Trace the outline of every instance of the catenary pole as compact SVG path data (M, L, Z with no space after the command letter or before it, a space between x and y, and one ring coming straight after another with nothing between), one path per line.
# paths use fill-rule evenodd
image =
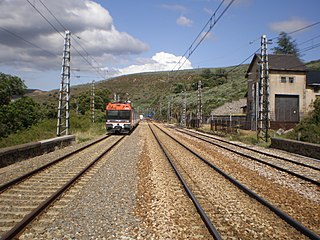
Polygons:
M70 90L70 59L71 61L70 49L71 45L70 36L71 35L69 30L65 30L64 45L62 62L61 81L59 95L58 111L57 128L57 136L60 136L64 134L67 135L69 134L69 112Z

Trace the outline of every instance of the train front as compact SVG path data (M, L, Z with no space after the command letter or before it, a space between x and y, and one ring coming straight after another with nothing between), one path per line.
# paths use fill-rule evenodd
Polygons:
M132 111L131 104L129 103L109 103L106 107L106 128L108 132L113 134L128 133L130 132L132 127L131 124L131 119Z

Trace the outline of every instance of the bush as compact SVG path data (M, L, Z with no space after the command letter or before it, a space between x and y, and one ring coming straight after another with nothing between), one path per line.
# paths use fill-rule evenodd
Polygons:
M0 110L0 137L5 137L20 130L25 129L38 122L42 117L42 113L39 104L29 97L24 97L15 101L3 106Z
M295 127L293 131L287 134L286 137L290 138L291 139L299 139L302 141L313 143L320 144L320 100L319 98L314 101L314 109L310 116L306 117Z

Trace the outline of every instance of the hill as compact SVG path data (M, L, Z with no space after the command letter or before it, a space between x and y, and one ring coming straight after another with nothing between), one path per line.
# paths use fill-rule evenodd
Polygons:
M109 98L113 99L114 94L117 94L121 100L131 100L138 111L145 114L150 113L154 113L156 118L161 119L166 119L168 104L170 101L173 117L176 118L180 115L184 96L187 98L187 116L196 114L197 98L197 84L200 79L202 82L202 98L203 112L205 116L209 116L212 110L228 102L239 100L245 96L247 89L245 74L248 68L248 64L234 67L185 70L177 72L155 72L126 75L117 77L107 80L96 82L95 87L97 91L107 89L110 93ZM58 100L58 90L46 92L38 92L38 94L32 96L35 100L41 103L51 105L56 105ZM78 101L77 99L84 94L90 95L91 87L90 83L83 85L79 85L71 87L71 102ZM306 63L307 67L314 70L320 70L320 60ZM185 89L186 93L182 93Z
M198 80L202 80L202 102L204 115L210 115L211 110L233 100L237 100L244 97L247 88L245 75L248 65L243 65L235 69L234 67L205 69L185 70L177 72L155 72L134 74L116 77L112 79L96 82L95 87L98 90L107 89L110 93L110 99L113 99L113 95L117 94L121 100L131 100L138 111L142 113L155 113L157 118L165 119L167 114L168 102L171 103L173 117L177 118L180 115L183 98L186 94L187 100L187 114L196 114ZM52 90L54 91L44 92L32 97L37 101L44 104L55 104L58 100L58 90ZM81 94L85 93L90 94L91 88L91 84L73 86L71 89L71 101L77 99ZM185 89L186 93L182 93Z

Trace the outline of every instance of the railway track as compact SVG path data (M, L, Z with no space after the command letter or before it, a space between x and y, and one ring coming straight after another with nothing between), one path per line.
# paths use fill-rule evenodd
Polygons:
M106 136L58 159L44 166L0 186L0 221L1 225L0 230L1 239L11 239L15 237L29 224L56 200L66 191L79 179L87 173L99 160L122 140L125 136Z
M196 202L200 203L202 207L196 207L200 215L203 210L204 214L201 219L209 218L209 223L205 223L214 239L219 239L220 235L224 237L234 233L234 236L244 238L263 238L263 236L250 235L253 231L249 228L247 223L254 228L259 228L257 225L271 224L272 229L275 225L277 229L283 228L287 229L287 224L293 228L284 234L293 234L292 236L303 239L307 237L311 239L319 239L319 236L285 213L251 190L210 162L172 136L167 132L158 127L151 126L155 135L166 156L171 159L176 170L181 176L194 194L193 198L197 198ZM176 155L177 148L184 148L184 158ZM240 222L232 222L238 213L243 218ZM273 234L282 234L284 233L280 231L269 233L268 238ZM218 182L223 182L224 186L219 190ZM230 203L224 203L227 201L220 195L224 195L226 199L230 200ZM247 206L246 210L248 213L243 210L241 206ZM263 227L260 228L261 234L265 233ZM215 224L216 232L210 226ZM252 200L247 199L255 199L257 202L252 203ZM229 183L225 185L226 178ZM259 220L254 219L255 215ZM235 185L238 190L234 190ZM229 220L228 215L232 215ZM302 233L305 237L300 236ZM245 198L242 194L245 193ZM238 192L240 189L242 193Z
M293 176L303 180L309 183L315 184L316 186L320 186L320 162L317 160L308 158L308 163L305 163L302 161L291 159L273 154L231 142L212 136L201 133L184 129L175 129L178 131L193 137L211 144L223 149L241 156L252 160L266 165Z

